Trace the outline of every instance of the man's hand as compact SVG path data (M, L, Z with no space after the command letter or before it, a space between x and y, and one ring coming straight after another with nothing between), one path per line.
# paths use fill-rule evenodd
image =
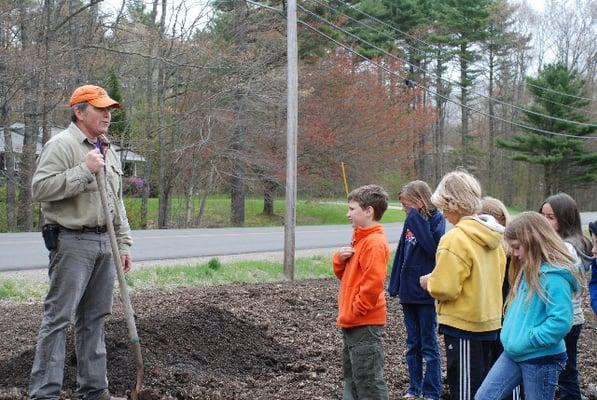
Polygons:
M89 170L94 174L98 173L105 164L103 157L98 149L93 149L86 154L85 159L85 163Z
M131 270L132 266L132 259L130 255L121 255L121 264L123 268L123 272L126 273L127 273Z

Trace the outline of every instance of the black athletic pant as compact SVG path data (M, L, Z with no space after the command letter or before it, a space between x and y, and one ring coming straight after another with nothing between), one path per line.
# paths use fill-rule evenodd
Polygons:
M493 341L487 341L467 339L463 339L444 334L445 348L447 363L447 377L450 394L450 400L473 400L475 394L489 371L493 362Z

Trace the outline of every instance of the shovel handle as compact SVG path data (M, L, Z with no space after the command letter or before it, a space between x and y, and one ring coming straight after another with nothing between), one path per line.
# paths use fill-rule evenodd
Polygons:
M135 362L137 370L137 379L135 388L131 392L133 399L137 400L137 395L142 389L144 378L144 369L140 344L135 322L133 310L123 268L113 223L110 213L106 187L106 176L103 167L96 175L96 179L110 240L119 286L120 295L124 308L124 313L131 345L133 349Z

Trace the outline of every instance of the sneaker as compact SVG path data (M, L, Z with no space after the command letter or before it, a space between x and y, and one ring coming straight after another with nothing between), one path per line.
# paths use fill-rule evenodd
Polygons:
M416 399L419 397L415 395L410 393L406 393L402 398L403 399Z

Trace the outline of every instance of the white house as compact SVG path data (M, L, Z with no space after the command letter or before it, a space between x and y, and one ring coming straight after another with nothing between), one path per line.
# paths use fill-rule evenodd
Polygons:
M125 175L130 176L137 176L137 168L139 164L142 164L146 161L144 157L128 149L122 149L120 146L113 144L112 147L117 153L121 155L121 159ZM23 147L24 137L24 131L25 125L22 123L15 123L10 126L10 131L12 140L12 144L15 160L15 170L20 170L20 161ZM0 127L0 170L6 170L5 159L5 146L4 129ZM36 154L39 155L42 149L41 136L41 132L38 136L38 140ZM64 128L59 127L51 127L51 137L65 129Z

